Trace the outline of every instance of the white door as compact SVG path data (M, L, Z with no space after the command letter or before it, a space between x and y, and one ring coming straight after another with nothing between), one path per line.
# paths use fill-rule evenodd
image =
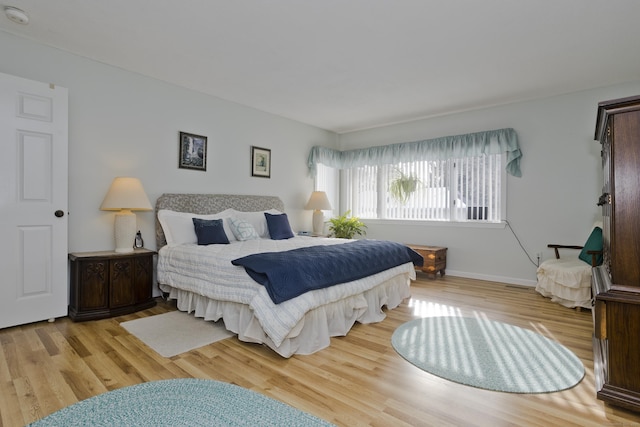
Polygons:
M67 315L68 294L67 287L68 114L68 93L66 88L20 78L0 73L0 328L49 319Z

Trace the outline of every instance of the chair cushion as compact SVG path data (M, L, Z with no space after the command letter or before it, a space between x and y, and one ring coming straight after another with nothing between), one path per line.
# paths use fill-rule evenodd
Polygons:
M591 267L580 260L576 258L563 258L559 259L549 259L540 264L537 270L537 274L538 280L545 278L564 287L573 288L586 288L591 289Z
M591 282L592 268L580 259L576 258L568 258L564 259L550 259L545 261L538 267L536 291L546 297L551 298L553 302L559 303L567 307L578 307L591 308Z
M579 259L585 262L591 266L592 259L591 255L586 252L591 251L598 251L602 252L603 248L603 244L602 229L599 227L595 227L592 231L584 246L579 255ZM601 252L596 259L596 265L602 265L603 257Z

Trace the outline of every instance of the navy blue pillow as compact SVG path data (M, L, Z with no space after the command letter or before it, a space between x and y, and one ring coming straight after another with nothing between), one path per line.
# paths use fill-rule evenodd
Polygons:
M269 233L272 240L279 240L288 239L294 237L294 234L290 226L288 219L287 214L270 214L265 212L264 214L266 218Z
M229 241L223 228L223 219L218 219L208 220L196 218L192 218L196 235L198 240L198 245L221 244L229 244Z

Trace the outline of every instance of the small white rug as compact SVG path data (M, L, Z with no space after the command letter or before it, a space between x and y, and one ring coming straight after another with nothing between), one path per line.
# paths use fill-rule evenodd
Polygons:
M158 353L164 357L171 357L235 335L231 332L225 329L223 321L219 320L218 322L206 321L191 314L179 311L171 312L120 323L120 325Z

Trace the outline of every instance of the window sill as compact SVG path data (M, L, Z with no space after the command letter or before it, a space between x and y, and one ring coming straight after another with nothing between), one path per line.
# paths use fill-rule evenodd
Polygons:
M494 222L488 222L468 220L469 221L437 221L419 220L397 219L374 219L360 218L365 224L388 225L429 227L470 228L502 229L506 227L506 221Z

